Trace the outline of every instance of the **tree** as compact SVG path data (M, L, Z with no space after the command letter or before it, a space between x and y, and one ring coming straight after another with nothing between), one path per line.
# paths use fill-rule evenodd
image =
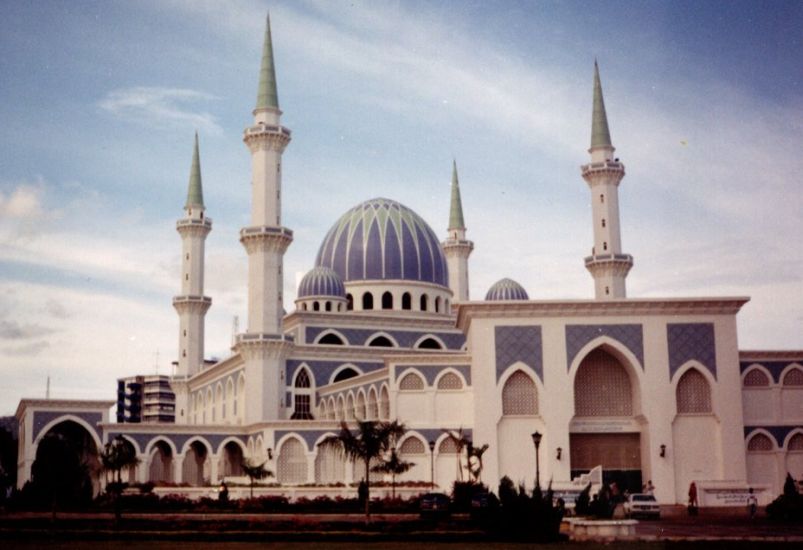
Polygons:
M266 461L259 463L253 463L249 460L244 460L241 464L243 471L250 481L250 498L253 498L253 489L255 481L264 479L273 476L273 472L265 468Z
M391 474L392 497L395 501L395 480L397 475L400 475L406 472L414 466L414 463L404 461L397 453L395 448L392 448L389 456L387 459L383 459L379 464L374 465L371 469L371 471L379 473Z
M132 466L136 466L140 462L132 445L121 436L117 435L113 440L106 443L100 454L101 469L105 472L111 472L113 480L112 483L107 484L107 491L111 492L113 496L115 518L118 522L121 517L121 504L120 499L123 489L122 474L122 470ZM116 473L116 483L114 480Z
M402 436L406 431L405 426L397 421L390 422L362 421L357 424L357 430L353 433L346 422L341 422L340 432L336 435L331 435L322 440L318 445L320 447L329 448L354 461L360 460L364 462L365 470L366 496L365 503L365 517L368 522L370 518L370 463L387 453L394 444L396 439Z
M463 481L463 468L462 459L463 449L467 447L471 442L471 440L469 436L465 434L463 428L461 427L456 431L448 430L444 430L447 436L456 446L457 470L457 477L458 481Z
M473 481L476 483L480 482L481 474L484 466L482 458L483 454L488 450L489 446L488 443L476 448L470 440L467 443L467 453L468 457L467 464L470 476L473 477Z

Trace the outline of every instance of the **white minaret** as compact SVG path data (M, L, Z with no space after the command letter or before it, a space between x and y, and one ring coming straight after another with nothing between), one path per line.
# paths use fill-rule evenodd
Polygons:
M252 422L285 418L282 396L284 386L283 373L284 360L292 343L282 332L283 300L283 255L292 240L292 232L281 225L281 188L282 154L291 138L291 131L281 125L272 47L270 23L269 17L266 24L257 101L254 111L254 125L245 129L244 140L252 155L252 194L251 225L240 230L240 240L248 254L249 271L248 280L248 317L247 332L237 335L235 349L244 357L246 374L245 421Z
M192 376L198 372L203 362L204 348L204 317L211 304L211 298L204 296L204 269L205 239L211 230L212 220L206 217L203 199L198 140L196 132L185 212L185 216L177 221L177 228L182 240L181 294L174 297L173 304L179 316L180 321L178 366L176 374L180 376Z
M473 249L474 245L472 241L466 239L466 229L463 216L462 206L456 164L453 160L453 168L451 190L450 213L448 232L448 238L441 244L447 261L449 281L449 286L453 293L453 300L457 302L466 302L469 298L469 284L468 259Z
M595 296L597 300L621 299L626 297L625 279L633 264L632 255L622 253L621 245L618 197L618 187L625 174L625 166L612 156L615 150L612 145L606 115L598 67L595 61L591 146L589 150L592 162L581 167L583 177L591 190L594 242L591 256L585 258L585 264L595 281Z

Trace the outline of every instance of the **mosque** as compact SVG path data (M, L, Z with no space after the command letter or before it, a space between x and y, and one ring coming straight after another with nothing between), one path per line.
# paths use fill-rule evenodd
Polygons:
M690 482L696 482L701 506L741 504L752 486L765 504L780 492L787 471L799 480L803 475L803 351L739 351L736 318L747 297L627 298L625 280L635 260L621 247L618 192L626 168L614 154L597 66L594 75L590 158L580 169L591 196L594 243L584 265L594 280L594 300L534 300L513 280L501 278L480 301L469 298L469 258L474 246L464 223L457 169L453 166L448 225L444 241L413 209L385 197L361 202L339 217L324 237L313 266L300 282L293 312L283 313L283 255L293 240L293 231L282 224L282 155L293 135L281 122L269 21L266 29L253 125L243 131L252 162L251 220L239 233L248 258L248 313L246 330L235 337L231 355L215 363L204 362L204 317L213 300L204 294L205 239L213 227L204 205L197 135L184 214L176 223L182 246L181 291L172 301L179 318L178 363L169 383L176 400L174 423L114 423L108 416L114 401L22 400L16 414L19 425L18 486L29 480L40 440L52 432L83 438L91 450L120 435L135 449L141 463L127 472L128 479L190 491L240 477L243 458L261 461L276 475L273 491L295 496L352 491L362 471L316 443L338 430L341 421L399 419L409 430L396 446L402 457L416 465L399 479L433 484L445 492L464 472L451 431L469 436L476 446L490 445L483 457L482 480L494 488L503 475L532 487L536 478L570 494L589 482L614 482L635 491L650 479L660 503L685 503Z

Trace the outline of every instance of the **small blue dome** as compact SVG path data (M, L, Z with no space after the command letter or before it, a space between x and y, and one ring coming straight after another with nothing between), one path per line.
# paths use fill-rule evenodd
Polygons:
M492 285L485 296L485 301L514 300L528 300L529 298L527 293L523 287L518 283L508 278L503 278Z
M342 278L333 270L326 267L318 266L306 273L299 284L298 293L298 298L317 296L328 296L342 298L346 297L345 289Z
M316 259L316 265L329 267L339 274L345 282L368 280L397 280L426 282L448 287L448 267L438 238L426 222L408 207L389 199L377 198L361 203L349 210L337 221L324 238Z

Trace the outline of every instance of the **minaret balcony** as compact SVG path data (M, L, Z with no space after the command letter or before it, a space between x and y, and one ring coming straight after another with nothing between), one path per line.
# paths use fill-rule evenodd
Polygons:
M258 250L265 251L275 251L281 253L285 251L293 239L293 231L285 227L265 226L253 226L241 229L240 234L240 241L245 247L249 254Z
M192 228L203 229L208 231L211 230L212 222L211 218L206 217L202 219L190 218L184 218L177 221L176 226L177 230L181 231L183 229L188 228Z
M620 162L616 160L608 160L604 161L591 163L581 166L582 175L584 178L589 175L602 173L613 174L620 174L624 175L625 169L624 165Z
M235 336L235 346L241 344L255 344L265 342L294 342L293 336L288 334L255 333L249 333L240 333Z
M277 125L258 124L258 125L246 128L244 132L243 140L253 152L264 148L276 150L282 152L287 145L291 140L291 131L283 126Z
M590 270L598 268L613 268L617 270L622 270L626 273L633 266L634 262L632 255L626 254L611 254L592 255L584 258L586 268Z
M287 128L280 125L273 125L259 124L245 129L244 133L246 137L273 134L279 134L291 139L291 131Z

